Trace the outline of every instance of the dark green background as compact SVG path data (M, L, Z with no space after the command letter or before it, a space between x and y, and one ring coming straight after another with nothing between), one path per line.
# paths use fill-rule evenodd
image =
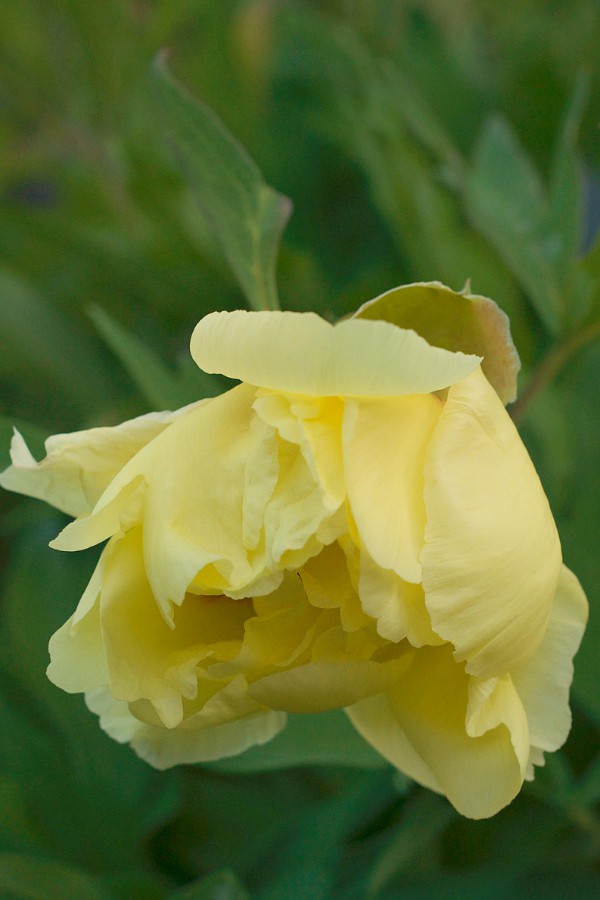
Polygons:
M190 767L157 774L102 734L80 698L63 695L45 679L48 637L72 611L93 565L93 554L62 555L46 547L64 520L40 504L5 494L1 499L0 894L2 898L285 898L578 898L600 894L600 549L600 351L600 251L593 249L600 218L600 11L596 0L480 2L466 0L277 2L268 0L8 0L0 4L0 454L5 464L12 422L17 424L38 451L46 434L122 420L175 399L181 404L220 387L196 374L187 353L190 331L203 313L245 304L221 249L180 172L148 71L159 48L171 48L170 68L193 93L214 109L256 160L267 181L295 203L278 262L281 305L337 317L392 286L408 281L440 279L457 290L471 277L473 291L490 295L511 315L514 337L524 363L522 386L534 384L518 423L540 473L560 527L566 562L581 576L593 613L576 669L572 736L510 807L488 822L458 818L447 802L407 782L377 761L339 717L293 722L288 741L213 769Z

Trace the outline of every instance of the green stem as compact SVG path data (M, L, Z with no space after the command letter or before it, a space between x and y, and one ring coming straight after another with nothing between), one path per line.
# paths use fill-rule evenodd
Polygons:
M509 410L513 421L517 424L522 420L533 400L548 387L573 356L584 347L600 337L600 320L569 338L561 344L557 344L552 347L534 372L522 393Z

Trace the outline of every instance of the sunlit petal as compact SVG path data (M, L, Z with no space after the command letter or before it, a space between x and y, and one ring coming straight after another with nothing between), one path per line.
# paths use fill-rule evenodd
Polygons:
M196 327L191 340L192 356L200 368L209 373L220 373L248 383L284 392L321 396L391 396L429 392L444 388L471 372L481 362L479 357L446 351L430 345L413 331L401 329L382 321L346 320L333 325L313 313L275 312L215 312L204 317Z

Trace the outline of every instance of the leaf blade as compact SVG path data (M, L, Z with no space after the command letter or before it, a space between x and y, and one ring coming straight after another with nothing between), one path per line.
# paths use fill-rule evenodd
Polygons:
M163 54L158 57L153 68L152 80L158 106L165 119L183 171L202 210L212 225L227 260L253 309L275 309L279 306L275 277L275 267L281 234L291 212L291 201L268 186L258 168L247 152L228 131L212 110L194 98L180 87L168 71Z

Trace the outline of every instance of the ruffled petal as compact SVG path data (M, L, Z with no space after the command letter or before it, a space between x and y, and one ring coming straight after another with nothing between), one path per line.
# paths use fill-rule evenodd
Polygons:
M381 698L368 699L348 709L347 713L363 737L400 770L426 786L444 793L459 813L472 818L484 818L495 814L517 795L523 780L521 766L513 747L510 731L503 723L478 736L470 736L466 729L469 679L462 668L453 661L450 647L414 649L405 657L406 670L387 692L387 703Z
M32 456L19 432L15 430L11 446L12 465L0 475L0 485L9 490L43 500L62 511L75 517L89 514L108 485L127 462L166 427L176 414L164 412L143 415L113 427L102 427L49 437L45 442L46 456L39 464Z
M210 313L198 323L191 339L191 353L198 366L208 373L220 373L247 383L284 392L320 396L390 396L431 392L448 386L471 372L482 361L479 357L446 351L430 345L413 331L398 328L386 322L353 319L331 324L312 313L235 311Z
M345 631L351 633L370 625L370 620L361 607L360 600L348 570L347 556L337 542L326 547L317 555L308 560L299 573L306 596L311 605L323 609L339 609L341 623Z
M378 634L385 639L396 643L406 638L413 647L444 644L444 640L434 633L425 603L422 585L404 581L396 573L378 566L363 549L360 559L359 593L361 606L365 613L375 619Z
M343 432L344 470L349 503L362 543L371 557L381 568L394 571L407 581L418 583L421 579L420 553L423 545L425 524L424 483L423 471L427 445L442 412L442 402L432 394L381 400L347 401Z
M156 768L162 770L176 765L210 761L236 755L252 746L264 744L277 735L285 726L287 718L285 713L263 710L256 704L252 704L252 711L237 718L230 718L208 725L200 718L194 722L190 720L187 727L168 729L145 724L136 719L129 710L127 703L115 700L106 688L86 693L85 699L89 709L100 717L100 725L111 737L121 743L130 743L137 755Z
M259 388L254 407L260 419L277 431L283 440L299 445L307 465L316 483L320 485L327 508L333 510L340 506L345 496L341 438L344 403L338 398L301 397L272 392Z
M564 744L571 725L571 716L569 706L569 692L573 676L573 666L572 661L581 641L588 615L588 604L578 579L567 567L563 566L547 629L541 644L532 658L512 671L512 680L525 709L529 723L531 745L543 751L554 751Z
M445 406L430 443L425 466L426 541L422 556L424 590L434 631L456 647L455 660L465 660L468 673L484 678L502 675L533 656L542 641L561 567L561 549L554 521L536 471L505 409L480 370L450 389Z
M101 619L111 690L116 699L132 702L142 699L151 701L165 727L171 728L180 723L184 714L183 699L193 700L199 691L195 666L210 653L215 653L220 643L241 642L245 619L252 614L251 601L234 601L224 597L207 598L191 596L176 610L173 629L166 623L156 603L144 570L141 528L132 530L109 549L101 592Z

